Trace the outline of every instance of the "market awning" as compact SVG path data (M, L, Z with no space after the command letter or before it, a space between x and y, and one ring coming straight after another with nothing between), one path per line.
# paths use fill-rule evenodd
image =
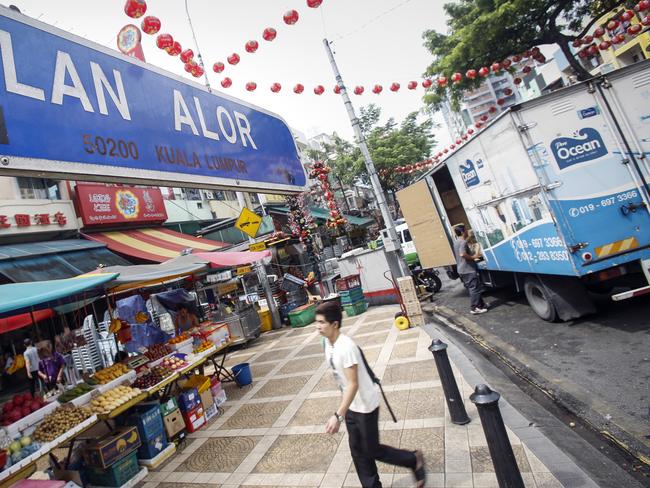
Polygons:
M258 261L269 260L271 259L271 252L267 250L263 251L257 252L244 251L242 252L224 252L196 253L195 256L209 263L211 267L215 268L220 267L233 267L247 265Z
M37 310L32 313L24 313L7 317L8 318L0 318L0 334L8 332L22 328L52 317L56 314L52 309L45 309L43 310Z
M158 228L135 229L129 230L103 232L84 234L85 238L104 243L111 250L118 253L147 261L162 263L191 250L192 253L211 251L230 245L226 243L199 238L160 227Z
M101 274L65 279L23 283L13 283L0 286L0 316L7 316L22 312L29 312L30 308L41 305L54 306L92 296L103 292L106 283L114 279L119 275L114 274Z
M346 214L342 215L351 225L365 227L375 223L375 220L371 218L353 216ZM321 221L326 221L330 218L329 211L318 207L309 207L309 211L314 218ZM269 213L288 214L290 209L286 206L268 206L267 210Z
M0 273L10 280L17 283L71 278L96 269L99 265L108 266L129 264L125 259L109 251L104 244L83 239L65 239L65 240L7 245L0 247Z

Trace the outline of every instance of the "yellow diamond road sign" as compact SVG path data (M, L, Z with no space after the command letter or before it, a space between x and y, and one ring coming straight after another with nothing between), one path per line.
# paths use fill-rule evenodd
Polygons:
M243 208L234 226L251 237L255 237L256 236L262 221L262 218L247 208Z

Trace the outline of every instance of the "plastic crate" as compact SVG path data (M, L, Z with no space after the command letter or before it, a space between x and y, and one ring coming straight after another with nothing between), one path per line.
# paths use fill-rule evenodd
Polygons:
M152 402L133 407L128 414L120 417L119 423L123 425L133 425L137 427L142 443L156 436L164 430L164 426L160 409L160 404L157 402Z
M314 322L316 313L316 305L305 305L295 309L289 313L289 319L292 327L303 327L308 325Z
M360 301L350 305L344 305L343 308L346 313L349 317L358 315L365 312L367 309L368 304L364 301Z
M343 291L339 293L341 300L341 305L349 305L356 302L365 300L363 292L361 288L355 288L348 291Z
M336 288L339 292L342 291L346 291L352 288L361 287L360 275L352 275L336 280Z
M86 468L86 476L89 482L94 485L101 486L119 487L124 485L130 480L137 475L140 469L137 459L137 453L133 452L106 469L90 468Z

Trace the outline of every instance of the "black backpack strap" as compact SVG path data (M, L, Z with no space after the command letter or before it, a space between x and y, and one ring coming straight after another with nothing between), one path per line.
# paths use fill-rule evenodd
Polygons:
M362 349L358 346L357 346L361 355L362 360L367 371L373 383L378 385L383 398L385 403L392 418L393 422L397 423L396 417L391 407L383 390L380 380L376 376L373 371L370 367L366 359Z

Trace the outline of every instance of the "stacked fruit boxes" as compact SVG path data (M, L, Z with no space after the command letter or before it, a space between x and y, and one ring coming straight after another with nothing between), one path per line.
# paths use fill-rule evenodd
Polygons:
M398 278L397 281L400 293L405 306L407 314L411 327L424 325L424 321L423 314L412 277L408 276Z

